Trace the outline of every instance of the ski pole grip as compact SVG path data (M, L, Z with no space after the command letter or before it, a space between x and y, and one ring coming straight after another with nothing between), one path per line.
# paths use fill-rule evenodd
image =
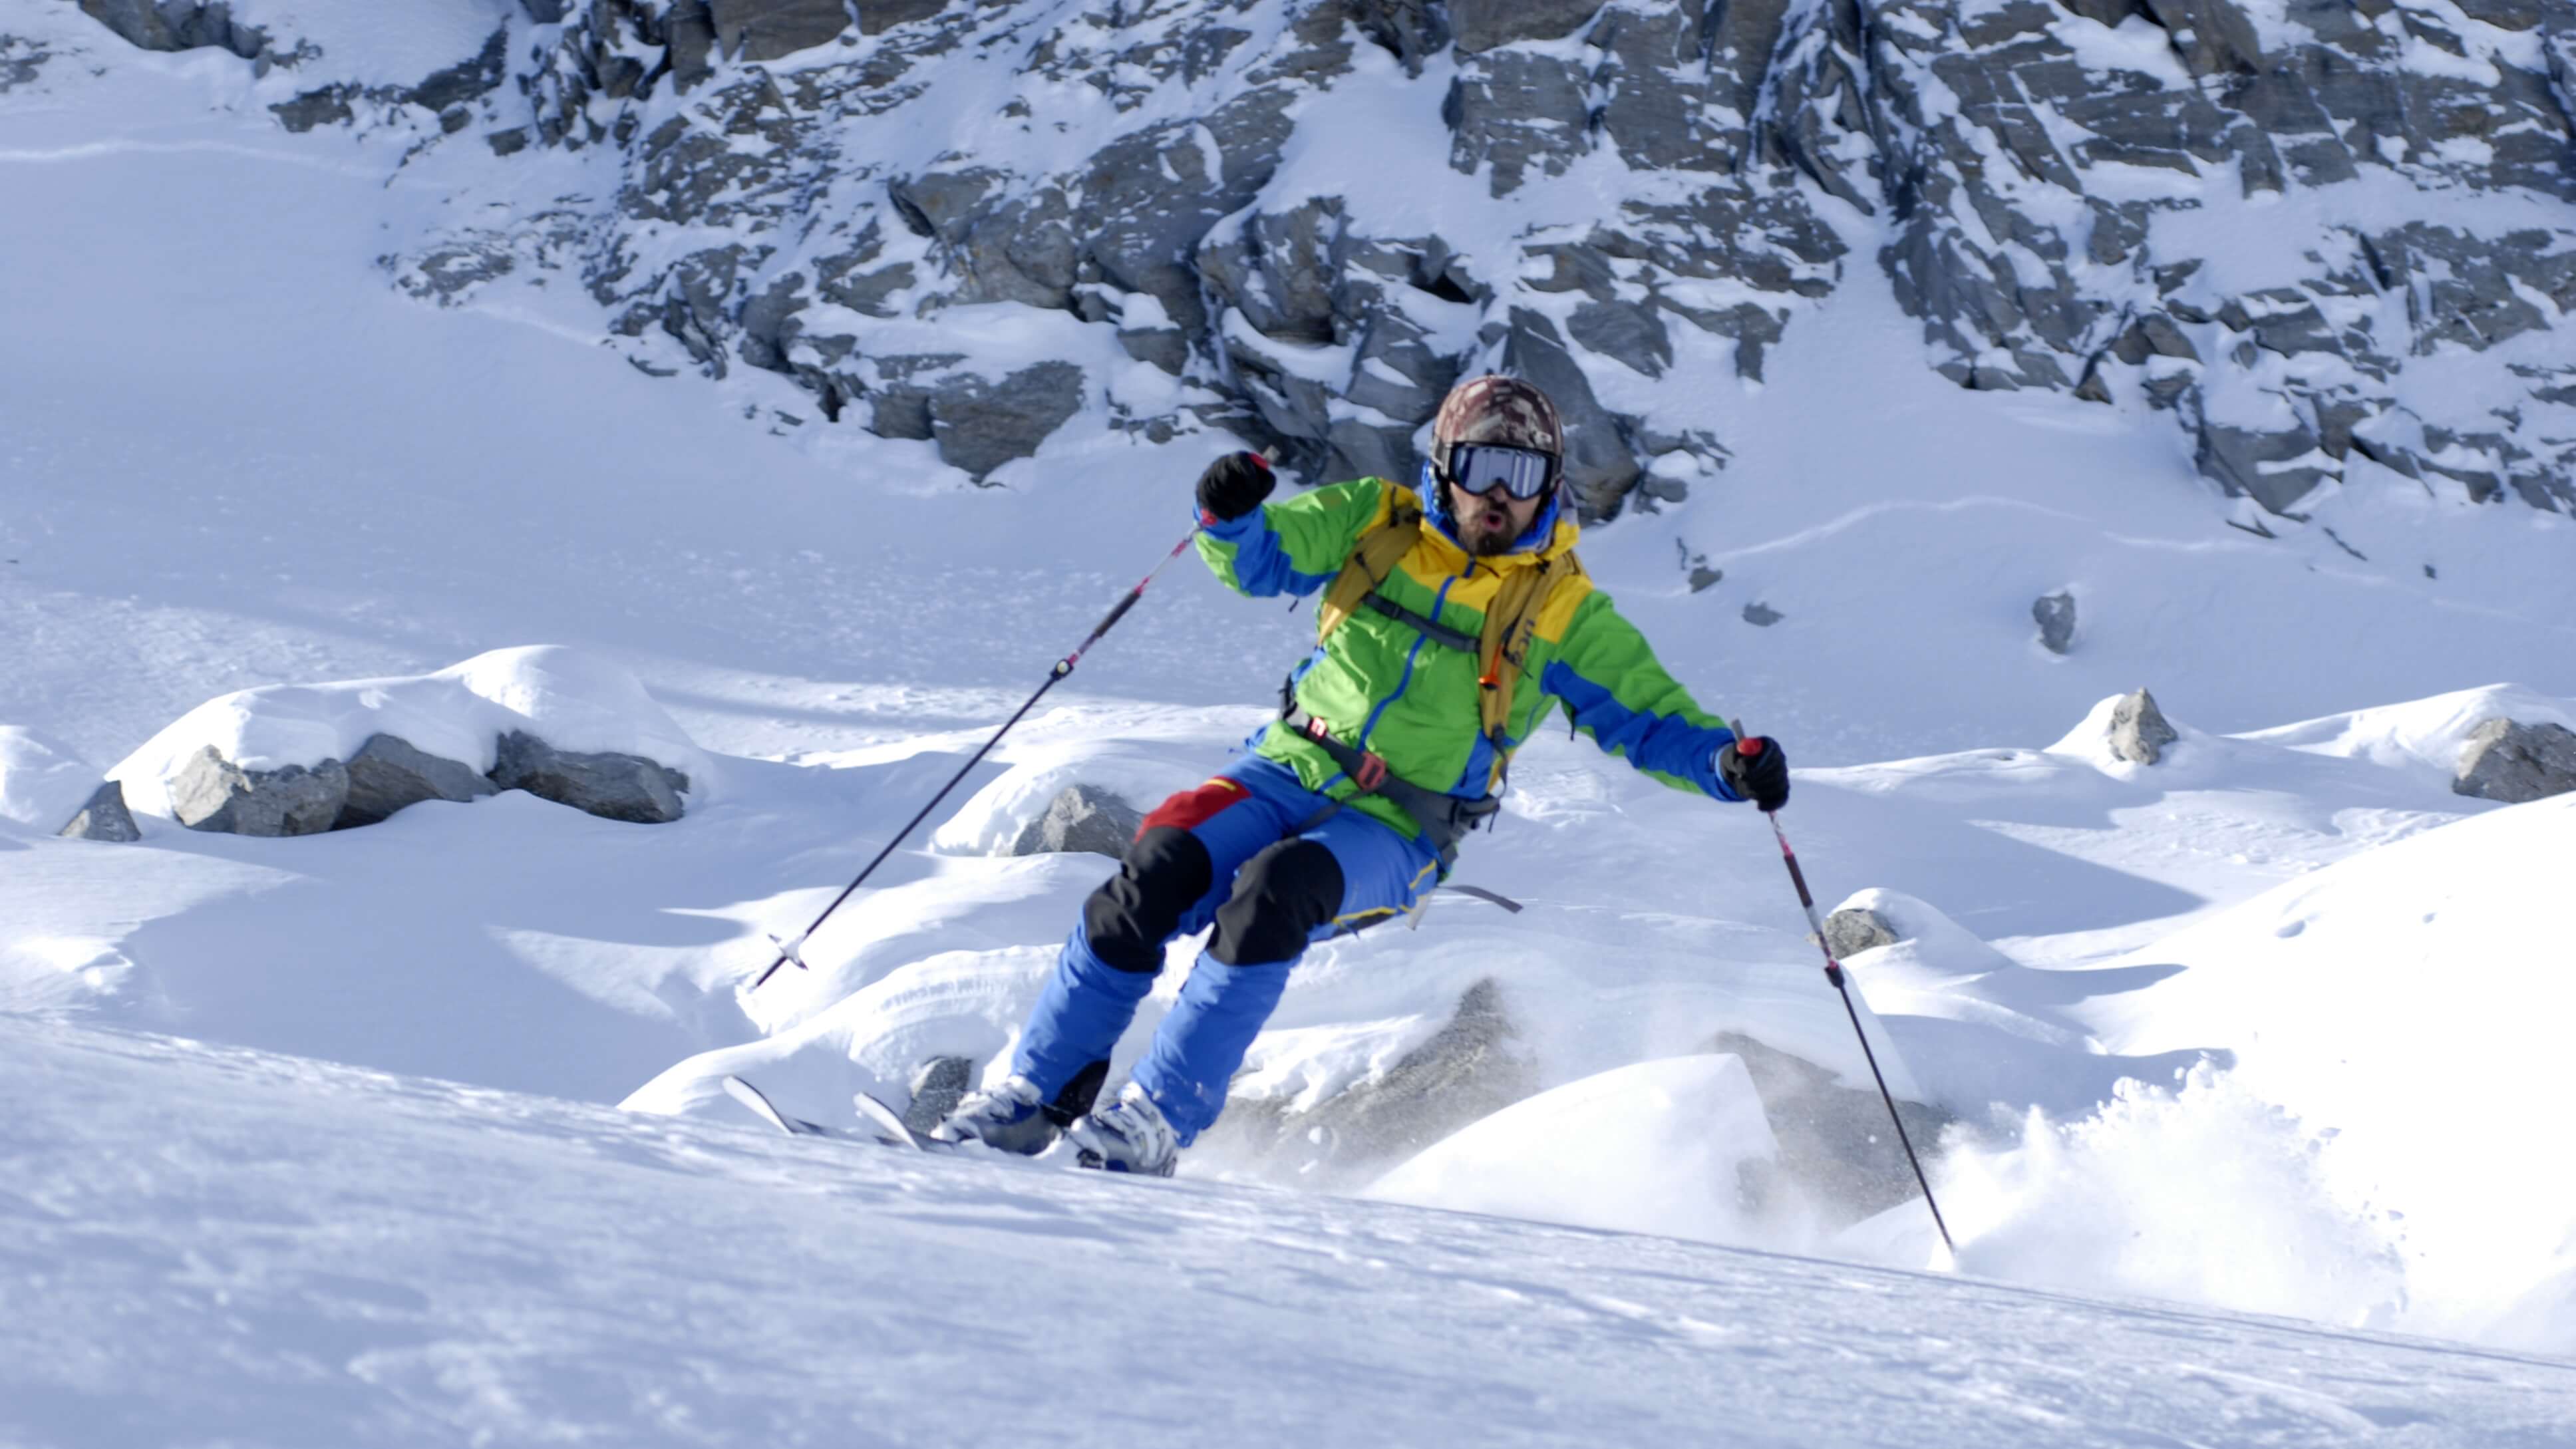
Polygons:
M1095 641L1104 635L1135 605L1142 596L1141 586L1121 598L1108 612L1091 633L1091 640Z

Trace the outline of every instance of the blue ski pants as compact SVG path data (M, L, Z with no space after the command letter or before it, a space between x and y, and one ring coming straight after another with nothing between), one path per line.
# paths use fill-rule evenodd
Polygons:
M1289 971L1311 941L1408 911L1438 880L1439 862L1429 846L1303 787L1293 769L1249 755L1203 785L1171 797L1147 817L1118 874L1093 893L1023 1031L1012 1065L1051 1102L1088 1068L1106 1063L1160 970L1169 940L1215 927L1131 1078L1152 1098L1185 1147L1218 1118L1230 1079L1283 994Z

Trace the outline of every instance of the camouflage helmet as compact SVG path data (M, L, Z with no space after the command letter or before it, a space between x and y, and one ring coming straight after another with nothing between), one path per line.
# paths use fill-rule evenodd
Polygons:
M1462 381L1447 394L1435 417L1430 461L1444 477L1450 472L1452 449L1458 445L1492 445L1513 447L1543 453L1562 462L1564 433L1556 408L1542 390L1526 380L1488 373Z

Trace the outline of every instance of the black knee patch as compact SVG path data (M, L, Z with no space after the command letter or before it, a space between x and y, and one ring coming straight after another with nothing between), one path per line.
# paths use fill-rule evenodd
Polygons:
M1086 902L1083 919L1088 944L1101 961L1120 971L1149 974L1160 971L1165 943L1177 930L1182 917L1213 885L1213 866L1205 846L1185 828L1158 826L1145 829L1129 847L1120 873L1099 887Z
M1225 965L1270 964L1292 960L1304 949L1313 931L1334 918L1340 908L1346 883L1338 861L1326 846L1308 838L1277 842L1253 856L1236 876L1231 896L1217 912L1209 954Z

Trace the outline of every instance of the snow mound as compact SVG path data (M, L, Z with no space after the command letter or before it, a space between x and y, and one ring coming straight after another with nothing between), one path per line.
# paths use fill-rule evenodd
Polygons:
M1587 1078L1525 1100L1458 1132L1386 1175L1363 1195L1381 1200L1605 1229L1723 1242L1745 1242L1759 1227L1776 1144L1749 1074L1738 1056L1707 1054L1643 1062Z
M975 794L933 833L931 848L952 856L1005 854L1030 822L1042 816L1060 791L1079 783L1119 796L1140 811L1150 810L1168 795L1194 784L1204 773L1194 760L1175 759L1170 750L1123 744L1102 747L1080 738L1051 742L1021 751L1016 765Z
M2576 1222L2564 1159L2545 1123L2565 1093L2564 1036L2576 1004L2564 907L2568 862L2576 859L2576 796L2492 810L2358 854L2207 918L2123 959L2126 968L2164 972L2153 984L2064 1007L2107 1051L2144 1054L2226 1041L2237 1065L2223 1076L2189 1072L2175 1093L2125 1089L2094 1119L2064 1126L2029 1117L2017 1145L1998 1154L1964 1146L1946 1154L1942 1182L1972 1268L2083 1289L2130 1291L2560 1352L2576 1319Z
M2468 736L2483 723L2502 716L2526 724L2552 723L2576 730L2576 701L2549 696L2512 684L2497 684L2393 705L2338 714L2246 734L2241 739L2328 757L2362 760L2446 784L2453 778Z
M65 746L43 734L17 726L0 726L0 819L50 834L60 829L80 810L100 783L99 773Z
M249 770L269 770L349 759L375 733L396 735L422 751L487 773L495 765L499 737L520 730L566 752L631 754L685 773L692 801L702 805L714 796L716 772L711 759L626 670L595 655L559 646L528 646L487 652L433 674L242 690L205 702L162 730L108 773L124 783L128 805L134 812L170 816L169 783L186 762L208 748Z

